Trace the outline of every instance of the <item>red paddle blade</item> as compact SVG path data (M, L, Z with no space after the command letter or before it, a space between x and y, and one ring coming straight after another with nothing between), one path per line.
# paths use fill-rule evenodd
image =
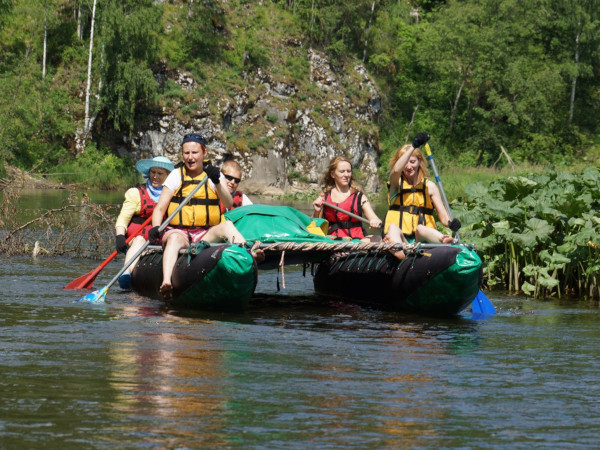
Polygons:
M63 288L65 289L91 289L97 276L101 269L102 268L97 268L92 271L72 281Z

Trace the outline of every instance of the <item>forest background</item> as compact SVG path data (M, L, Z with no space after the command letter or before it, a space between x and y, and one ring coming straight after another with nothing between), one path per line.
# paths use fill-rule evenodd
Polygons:
M148 112L166 105L175 93L172 83L161 83L155 75L160 65L184 69L195 75L205 93L218 93L244 83L244 74L265 67L284 73L299 85L306 77L306 60L301 54L311 48L322 50L340 68L349 60L362 61L379 88L384 103L376 124L381 141L380 174L385 174L390 153L416 131L425 130L436 137L436 159L464 167L492 167L506 149L516 163L564 166L598 163L598 121L600 106L600 6L596 0L472 0L456 1L326 0L202 1L198 2L133 0L0 0L0 178L4 176L7 163L33 173L47 174L89 170L93 165L113 174L116 185L130 183L131 163L120 158L110 144L115 134L132 133ZM273 44L285 39L301 42L300 55L282 60Z
M320 0L205 1L93 0L0 0L0 189L10 166L66 183L70 173L83 173L88 187L127 188L136 180L130 159L121 157L113 144L134 133L154 112L181 104L176 113L183 120L199 108L177 84L160 74L181 70L193 75L209 108L215 108L215 99L234 95L246 85L249 74L266 69L299 87L295 101L303 107L319 94L309 80L308 50L321 50L339 70L362 61L380 91L382 107L374 123L364 124L370 135L374 129L380 143L379 175L385 181L390 154L419 130L435 136L435 156L445 181L461 181L459 200L451 191L452 210L463 221L462 238L476 245L485 262L485 284L534 295L573 295L600 298L600 186L598 121L600 106L600 6L597 0L466 0L462 1ZM14 224L14 230L0 242L0 252L29 252L23 225ZM50 254L65 254L74 234L69 229L62 239L52 238L43 244ZM90 226L111 228L114 218L99 213L89 219ZM1 218L12 218L10 193L6 190ZM493 175L495 170L511 161L522 170ZM359 96L353 84L342 85L346 97ZM107 241L94 232L95 255ZM254 135L254 130L237 130L244 135ZM481 184L481 173L491 175Z

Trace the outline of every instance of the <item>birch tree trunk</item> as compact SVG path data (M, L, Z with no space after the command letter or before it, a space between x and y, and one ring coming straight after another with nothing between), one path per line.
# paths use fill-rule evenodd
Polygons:
M573 119L574 111L574 104L576 92L577 76L576 74L572 79L571 95L570 102L568 123L571 124ZM579 62L579 46L581 31L581 19L579 19L578 24L578 29L575 41L575 65L577 69Z
M368 41L368 39L367 34L370 28L370 27L374 13L376 2L376 0L373 0L371 9L371 13L369 17L369 19L365 27L364 32L365 38L362 61L365 63L367 55Z
M47 50L47 0L45 0L44 3L44 28L43 47L42 70L42 79L45 79L46 73Z
M95 20L95 16L96 4L97 0L94 0L93 2L91 24L90 39L89 50L88 62L87 81L86 91L85 112L84 133L86 138L89 133L91 126L89 112L90 97L91 83L92 61L93 47L94 38Z
M452 134L453 128L453 126L455 119L456 112L462 91L465 85L466 81L466 76L465 76L462 81L460 86L457 92L454 103L451 110L450 122L449 129L449 133Z
M82 17L82 6L81 2L78 2L77 7L75 14L76 14L77 28L77 36L80 41L83 40L83 36Z
M75 138L75 147L77 154L82 154L85 150L93 120L90 117L90 102L91 80L93 47L95 23L95 13L97 0L93 1L91 22L90 39L88 60L87 81L85 99L85 112L84 125L83 129L78 129Z

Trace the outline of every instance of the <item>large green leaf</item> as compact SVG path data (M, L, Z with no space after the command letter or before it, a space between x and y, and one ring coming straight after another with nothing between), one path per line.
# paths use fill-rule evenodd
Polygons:
M521 290L527 295L533 295L535 292L535 286L526 281L524 281L521 286Z
M526 221L526 224L529 230L535 235L537 240L541 243L547 242L551 239L551 235L554 230L554 226L544 220L536 218L531 218Z
M537 244L536 235L531 232L526 232L522 233L506 233L507 240L511 241L517 244L520 248L529 249L534 248Z
M505 182L505 200L511 200L518 199L530 194L537 188L538 184L537 182L529 178L522 176L518 176L514 177L508 177Z
M481 182L470 184L465 187L465 194L466 198L472 201L486 201L489 195L489 191L487 187Z
M538 254L541 260L546 263L546 267L550 270L559 269L564 269L565 265L571 262L571 259L567 257L556 251L551 252L548 250L543 250Z

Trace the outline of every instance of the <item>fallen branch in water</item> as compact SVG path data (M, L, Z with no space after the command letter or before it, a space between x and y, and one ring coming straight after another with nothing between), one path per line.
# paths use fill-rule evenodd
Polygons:
M80 208L88 205L67 205L61 208L49 210L44 213L40 216L36 218L29 221L15 229L9 232L3 239L4 242L8 241L13 235L22 230L37 222L41 222L43 220L47 217L59 212L62 212L68 209L75 208Z

